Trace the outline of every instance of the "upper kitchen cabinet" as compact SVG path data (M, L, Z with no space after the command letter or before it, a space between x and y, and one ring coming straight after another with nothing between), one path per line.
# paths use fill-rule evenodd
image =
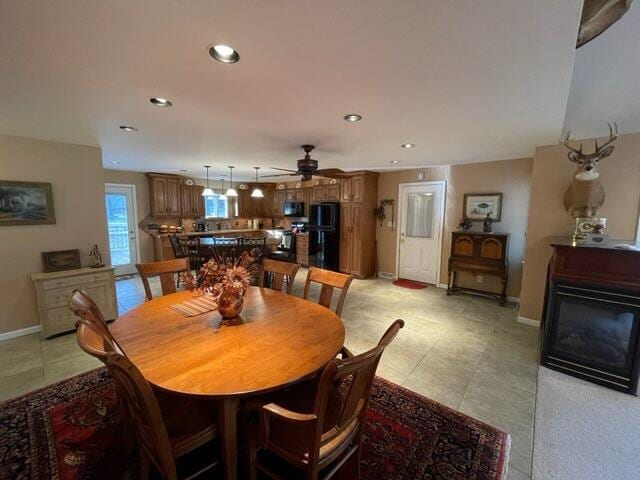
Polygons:
M295 189L285 190L285 197L287 202L303 202L304 200L304 192L302 188L299 188Z
M169 217L177 217L181 215L181 177L172 175L148 173L150 202L151 215L156 218Z
M181 205L182 211L182 216L198 218L204 215L204 197L201 195L204 189L202 186L194 185L187 185L183 184L181 187L181 197L182 201Z
M337 202L341 201L340 188L339 182L334 184L322 185L317 185L312 188L312 197L313 203L328 202Z
M361 202L363 199L366 177L365 173L354 177L343 179L341 183L341 202ZM377 178L376 180L376 192L377 190ZM371 175L368 171L366 175Z

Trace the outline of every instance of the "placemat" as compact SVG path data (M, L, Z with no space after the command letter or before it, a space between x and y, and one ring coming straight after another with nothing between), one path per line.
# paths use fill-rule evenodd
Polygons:
M193 299L169 306L181 314L186 317L196 316L205 313L216 310L218 306L217 301L208 296L204 295L202 296L193 298Z

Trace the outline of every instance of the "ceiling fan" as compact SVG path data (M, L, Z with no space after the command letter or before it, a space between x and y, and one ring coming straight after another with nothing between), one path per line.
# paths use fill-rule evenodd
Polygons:
M318 161L310 157L310 152L316 147L313 145L306 144L300 146L305 152L304 158L297 160L297 170L286 169L275 167L270 167L271 169L285 172L289 172L284 175L296 176L301 175L303 180L311 180L313 176L336 177L345 176L346 172L340 169L335 168L325 169L318 169ZM279 174L275 175L270 175L262 176L262 178L283 176L283 174Z

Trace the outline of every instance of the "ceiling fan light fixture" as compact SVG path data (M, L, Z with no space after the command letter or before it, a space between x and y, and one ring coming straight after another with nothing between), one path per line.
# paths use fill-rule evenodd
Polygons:
M209 53L212 58L222 63L230 64L237 63L240 57L238 52L227 44L217 43L212 45L209 49Z
M343 117L345 121L352 123L360 121L362 118L363 117L359 114L351 113L352 114L348 114Z

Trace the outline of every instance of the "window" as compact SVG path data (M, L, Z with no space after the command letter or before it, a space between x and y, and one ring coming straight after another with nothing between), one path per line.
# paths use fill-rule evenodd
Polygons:
M219 194L214 195L216 196L205 196L205 218L228 218L229 214L228 209L228 200L225 195L224 197Z

